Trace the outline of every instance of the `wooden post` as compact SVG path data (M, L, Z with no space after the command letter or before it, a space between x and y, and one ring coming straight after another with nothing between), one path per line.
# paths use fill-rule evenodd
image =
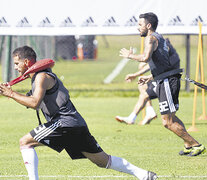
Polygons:
M203 58L203 50L202 35L200 38L201 43L200 41L200 60L201 76L201 83L205 84L203 83L205 83L204 78L204 72L203 65L204 67ZM197 119L202 120L207 120L207 118L205 108L206 107L205 104L205 89L202 89L202 115ZM201 24L200 21L199 23Z

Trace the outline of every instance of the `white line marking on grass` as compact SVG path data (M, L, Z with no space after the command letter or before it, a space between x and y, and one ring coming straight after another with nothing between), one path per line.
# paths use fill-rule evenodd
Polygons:
M51 175L41 175L38 177L43 178L126 178L131 176L114 176L110 175L102 176L78 176L62 175L53 175L55 176ZM17 178L28 177L27 175L0 175L0 178Z
M110 74L105 78L103 82L106 84L108 84L112 82L116 77L117 76L119 75L122 70L130 60L131 59L125 58L123 58L116 66ZM135 49L137 48L133 48L133 54L135 54L137 50Z
M119 75L122 70L126 65L128 63L129 59L125 58L121 60L110 74L104 79L104 83L107 84L111 83L113 80L114 79L115 79L117 75Z
M82 178L95 178L93 179L98 178L128 178L131 176L115 176L111 175L99 176L78 176L62 175L53 175L55 176L49 175L41 175L38 177L43 178L79 178L77 179ZM180 176L164 175L160 175L157 177L162 178L178 178L187 179L185 178L195 179L199 178L201 179L205 178L206 180L207 176L207 175L199 176ZM29 177L26 175L0 175L0 179L3 178L18 178Z

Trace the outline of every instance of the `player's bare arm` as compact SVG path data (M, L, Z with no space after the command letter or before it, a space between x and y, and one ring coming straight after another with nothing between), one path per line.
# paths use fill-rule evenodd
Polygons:
M147 83L152 80L153 80L153 77L151 73L150 75L146 76L141 76L139 77L138 84L143 85Z
M136 72L137 76L140 76L144 74L149 71L150 71L149 63L148 65L147 63L143 66L142 67L137 73Z
M156 49L158 45L158 42L156 38L152 36L147 36L145 39L145 46L144 53L142 54L137 55L132 53L131 51L124 48L120 50L120 56L123 57L127 58L141 62L143 62L147 63L150 59L152 55L152 54Z
M129 74L126 75L125 79L128 83L129 82L133 81L136 77L140 76L145 73L149 71L150 69L149 65L147 64L143 66L142 67L138 72L137 72Z
M127 82L131 82L137 77L136 73L132 74L134 73L130 74L127 74L125 78L126 83Z
M37 109L41 103L47 89L49 89L53 87L55 83L54 79L45 73L40 73L36 76L35 83L35 89L33 95L29 96L29 97L23 94L21 94L15 91L12 91L11 87L6 85L7 84L1 84L0 87L0 94L7 97L14 99L18 103L30 108Z
M141 62L146 62L147 64L148 60L150 60L152 56L152 54L157 48L158 44L158 40L153 36L147 36L145 40L145 44L144 53L143 61Z

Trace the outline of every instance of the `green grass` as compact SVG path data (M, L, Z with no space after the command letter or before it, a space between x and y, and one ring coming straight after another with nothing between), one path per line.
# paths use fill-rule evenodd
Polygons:
M136 125L141 118L141 113L138 118L136 124L131 126L119 123L114 120L115 115L128 115L131 111L136 101L136 98L109 97L111 98L94 98L72 98L72 100L87 122L90 130L104 150L108 153L116 156L120 156L128 160L137 166L157 172L161 179L167 179L180 180L179 176L202 176L206 175L207 169L206 162L207 158L207 154L196 157L181 157L177 154L183 147L183 141L175 135L164 128L161 123L160 116L149 125L145 126ZM19 149L18 143L20 138L38 124L37 120L35 116L35 111L28 109L16 104L13 100L5 98L1 98L0 109L1 109L0 130L0 157L1 161L0 166L0 175L26 175L26 172ZM78 160L72 161L65 152L58 153L46 147L36 147L39 158L39 171L40 179L48 179L41 176L47 175L54 176L58 175L83 176L121 176L122 174L112 170L100 169L87 160ZM192 113L192 107L193 97L185 97L180 98L181 104L180 110L177 115L184 121L187 128L191 127ZM200 132L190 133L200 142L207 145L207 140L206 121L196 121L196 126ZM201 114L201 98L198 96L197 117ZM158 103L155 99L153 103L156 110L158 113ZM135 179L135 178L125 175L129 179ZM82 180L95 178L81 178ZM53 179L65 179L63 178L50 178ZM167 178L162 176L169 176L172 178ZM25 178L16 178L17 179L27 179ZM109 179L118 179L110 177Z

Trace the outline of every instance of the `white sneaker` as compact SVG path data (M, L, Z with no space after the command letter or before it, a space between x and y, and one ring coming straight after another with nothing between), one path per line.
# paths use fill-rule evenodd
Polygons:
M143 120L139 123L139 125L143 125L150 124L150 123L153 119L157 118L157 117L156 113L152 113L154 114L147 114Z
M124 117L116 116L115 119L120 122L122 123L122 122L130 125L135 123L128 118L129 117Z

